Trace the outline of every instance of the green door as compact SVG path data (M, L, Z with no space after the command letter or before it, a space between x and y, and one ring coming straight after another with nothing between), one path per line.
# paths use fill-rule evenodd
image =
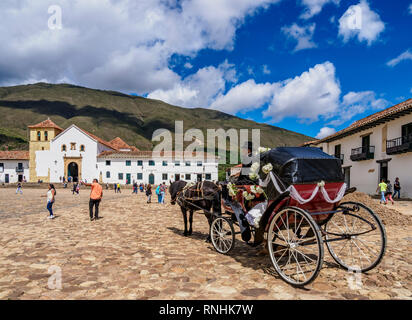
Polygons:
M131 184L131 174L129 173L127 174L126 175L126 184Z
M152 185L155 183L155 179L154 174L150 174L149 177L149 184L153 184Z

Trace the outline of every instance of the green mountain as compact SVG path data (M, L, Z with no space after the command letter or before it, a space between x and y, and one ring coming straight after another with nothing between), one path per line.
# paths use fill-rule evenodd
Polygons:
M6 145L11 149L23 149L28 148L28 135L27 126L40 122L49 117L57 124L63 128L74 124L106 140L110 140L118 136L129 144L134 145L143 150L147 150L153 147L151 140L153 131L160 128L165 128L174 132L174 120L184 120L184 130L195 128L201 129L206 137L206 129L230 128L241 129L261 129L261 145L269 147L282 146L295 146L314 138L273 126L242 119L222 112L200 108L189 109L175 106L156 100L110 91L97 90L66 84L55 84L37 83L37 84L8 87L0 87L0 149L4 149Z

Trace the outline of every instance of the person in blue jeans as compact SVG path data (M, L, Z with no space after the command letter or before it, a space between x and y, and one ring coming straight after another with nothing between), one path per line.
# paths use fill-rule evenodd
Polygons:
M400 199L400 192L401 188L399 179L398 176L395 180L394 185L394 190L393 199L395 199L396 195L398 195L398 199Z
M47 210L48 210L50 215L49 216L48 218L50 219L54 219L54 216L52 208L55 201L56 190L53 184L49 184L49 188L46 195L42 196L47 198Z
M155 192L158 197L158 203L161 203L161 197L160 188L161 186L160 185L158 186L157 187Z
M387 191L387 184L385 183L385 179L381 179L381 183L378 185L377 192L381 191L380 192L381 194L381 198L380 202L382 205L382 203L386 205L387 202L386 199L385 195Z
M160 203L164 204L166 202L164 202L166 190L166 186L164 181L163 183L160 187L160 192L161 198Z

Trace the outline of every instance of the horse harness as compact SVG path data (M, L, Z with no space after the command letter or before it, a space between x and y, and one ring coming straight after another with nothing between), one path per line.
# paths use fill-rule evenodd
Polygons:
M206 200L213 200L218 190L214 192L210 195L205 195L204 193L203 186L204 182L202 181L203 182L189 183L182 189L182 190L177 193L176 198L176 202L181 206L183 206L185 202L196 207L193 203L190 203L190 202ZM219 185L215 184L213 184L217 186ZM191 188L195 187L195 189Z

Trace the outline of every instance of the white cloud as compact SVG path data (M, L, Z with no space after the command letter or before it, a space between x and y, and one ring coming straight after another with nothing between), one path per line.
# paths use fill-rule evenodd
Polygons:
M369 4L366 0L361 0L359 4L350 6L343 16L339 19L339 35L343 37L343 42L348 42L352 38L357 38L359 42L365 41L370 45L377 40L379 36L385 29L385 25L380 18L380 15L370 9Z
M376 98L375 92L371 91L364 91L362 92L350 92L345 95L342 100L339 110L337 119L330 122L329 121L329 125L337 126L342 124L348 121L357 115L366 112L367 110L371 110L376 111L381 110L389 106L390 104L387 100L380 98Z
M286 26L282 28L283 33L289 37L293 38L297 41L297 45L294 49L295 53L297 51L318 47L312 40L316 26L316 23L301 27L295 23L290 26Z
M262 70L263 73L267 75L270 74L271 74L271 70L269 69L267 65L263 65Z
M323 127L317 135L316 138L318 139L322 139L335 133L336 133L336 130L333 128L327 127Z
M250 75L254 75L254 71L252 66L248 66L247 69L247 73Z
M212 109L217 109L227 113L235 114L238 112L244 112L250 110L256 109L261 107L269 101L273 95L273 89L274 85L269 83L261 84L256 84L254 80L250 79L234 87L224 95L222 94L218 96L211 106Z
M275 121L279 121L286 117L296 117L302 120L316 121L320 116L327 117L336 113L339 107L339 99L341 92L340 85L335 75L335 68L333 64L329 62L317 65L293 79L290 79L276 84L274 88L274 96L268 108L264 113L264 116L271 117Z
M188 69L192 69L193 67L193 66L190 62L186 62L184 65L185 68Z
M30 79L46 79L50 82L56 82L64 78L75 84L130 92L145 93L159 89L170 90L180 78L169 66L169 61L173 54L194 57L201 49L229 50L233 48L237 28L243 24L244 19L281 0L223 0L219 1L197 0L102 0L78 1L56 0L18 1L0 1L0 41L8 44L0 47L0 85L9 82L21 83ZM62 30L49 30L47 24L49 17L47 10L49 5L61 5L62 10L63 26Z
M227 82L234 82L237 80L235 70L233 65L229 64L226 61L216 68L211 66L200 69L194 74L191 75L181 81L176 81L175 85L171 88L166 90L158 89L152 92L148 96L148 98L161 100L175 105L192 108L201 107L205 108L209 107L218 96L223 94L225 90Z
M412 60L412 52L409 50L408 50L404 52L397 57L393 59L388 62L387 61L387 66L393 67L399 64L400 62L408 60Z
M335 5L339 5L340 1L341 0L301 0L302 6L303 4L306 8L305 10L300 17L304 19L309 19L321 12L323 6L329 3L334 3Z

